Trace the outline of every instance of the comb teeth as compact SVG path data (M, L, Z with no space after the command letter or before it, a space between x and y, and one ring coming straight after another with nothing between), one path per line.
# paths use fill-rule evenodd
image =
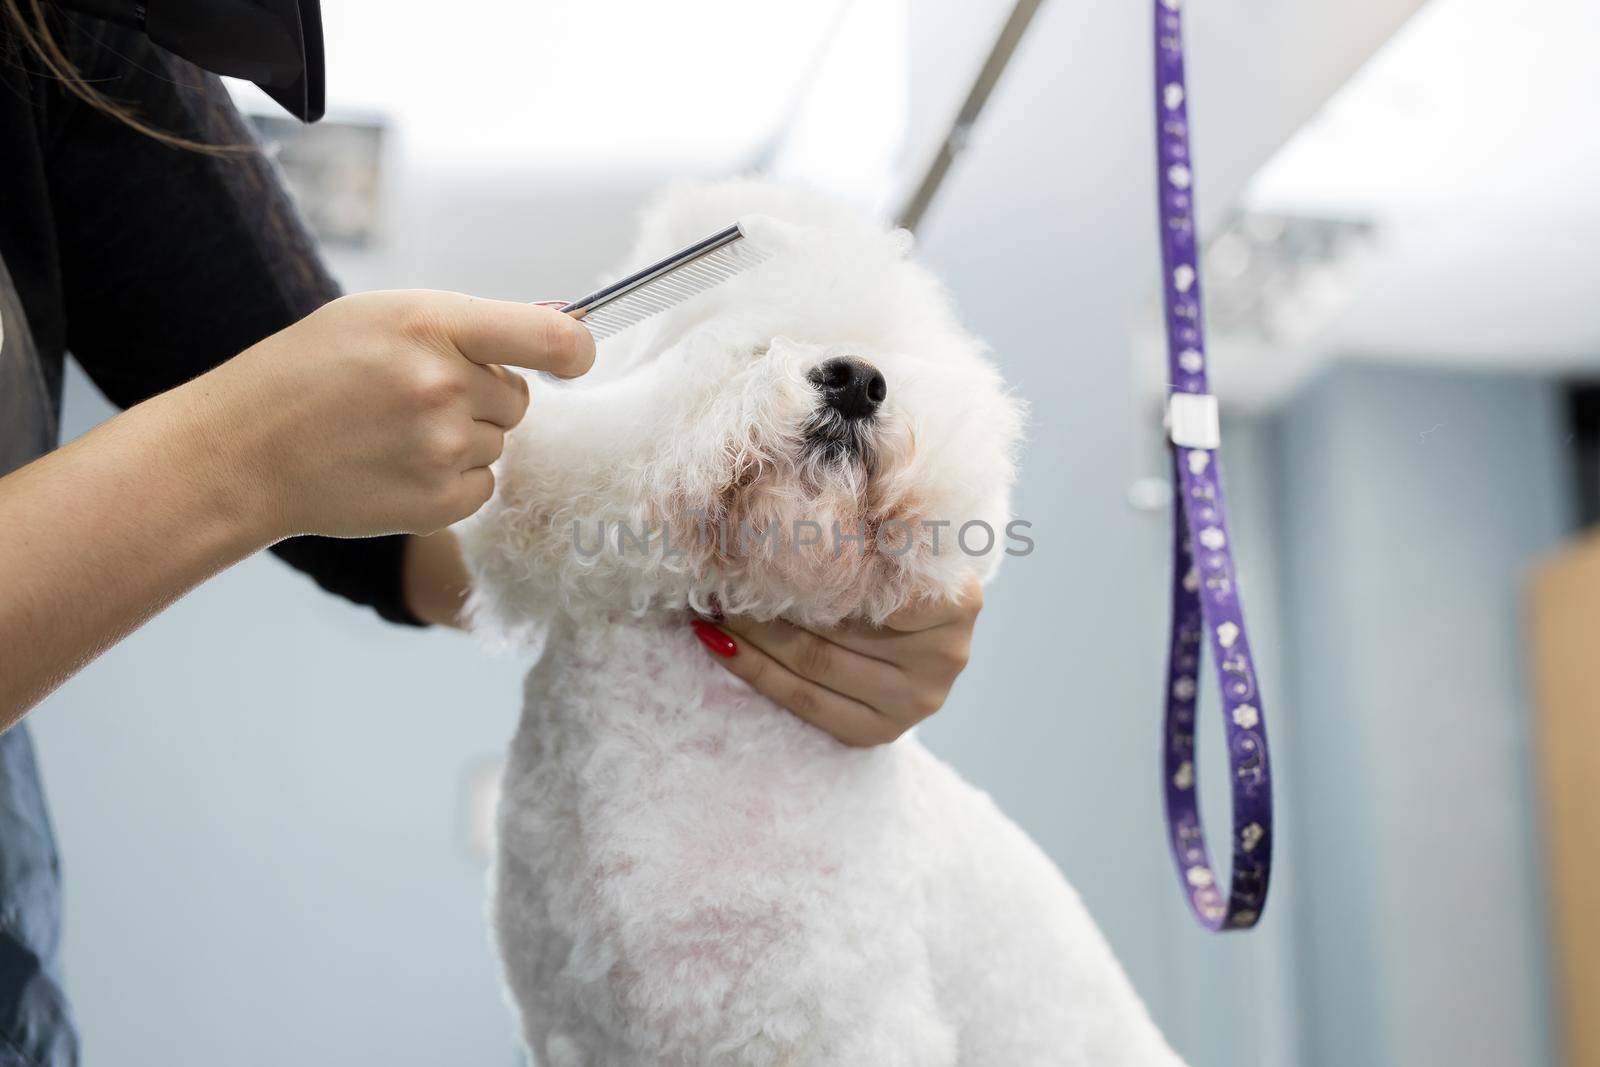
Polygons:
M769 258L765 252L746 241L743 231L734 225L615 284L560 308L580 319L599 342L710 289Z

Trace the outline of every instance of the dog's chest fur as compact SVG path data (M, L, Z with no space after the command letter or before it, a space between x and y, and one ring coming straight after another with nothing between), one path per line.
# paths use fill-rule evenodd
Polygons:
M525 709L504 779L493 916L506 977L530 1046L548 1067L587 1065L954 1065L959 1064L1176 1065L1081 904L1047 858L988 801L911 738L873 750L848 749L753 693L709 659L677 612L636 619L620 614L558 620L527 683Z
M908 950L913 925L886 937L872 909L863 913L858 900L867 892L911 923L918 905L914 866L897 855L919 836L909 832L902 749L851 750L788 715L713 664L676 612L639 620L618 616L561 621L551 630L541 661L529 675L523 716L505 775L499 821L496 921L509 981L531 1031L542 1025L547 1057L558 1059L562 1039L593 1053L633 1027L648 1026L628 1047L700 1049L683 1062L699 1062L707 1036L736 1034L752 994L776 1023L810 1030L831 1010L817 1001L824 974L808 974L823 958L889 961Z

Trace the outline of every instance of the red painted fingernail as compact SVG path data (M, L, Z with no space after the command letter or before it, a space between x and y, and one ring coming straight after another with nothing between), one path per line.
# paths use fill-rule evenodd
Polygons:
M690 621L691 627L697 638L713 653L723 658L731 658L738 652L738 645L731 636L706 621L696 618Z

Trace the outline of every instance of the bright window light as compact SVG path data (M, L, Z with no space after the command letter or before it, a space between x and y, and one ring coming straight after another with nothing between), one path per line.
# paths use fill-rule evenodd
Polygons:
M789 117L843 4L843 0L811 0L805 3L751 3L746 0L704 0L675 4L645 4L630 0L586 0L582 4L508 3L503 0L456 0L447 4L402 0L342 0L324 5L329 114L383 115L393 123L404 156L429 168L576 170L648 168L727 170L749 163ZM251 108L265 98L246 85L238 93Z
M1595 57L1600 56L1600 6L1584 0L1431 0L1257 176L1246 199L1251 210L1378 216L1506 209L1522 214L1579 197L1591 202L1600 160L1600 139L1594 136Z
M824 188L871 211L884 211L886 198L897 186L898 171L908 133L910 76L908 0L857 0L844 12L821 55L769 170L776 177Z

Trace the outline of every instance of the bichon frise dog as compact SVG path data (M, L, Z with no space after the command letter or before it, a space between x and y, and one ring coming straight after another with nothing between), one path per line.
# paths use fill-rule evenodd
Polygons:
M686 624L690 608L823 626L854 618L880 622L909 601L957 597L971 577L989 578L1004 551L1020 411L978 342L960 328L936 279L908 259L908 235L881 231L817 196L745 180L673 192L650 215L634 262L648 262L739 219L770 260L607 343L587 380L536 384L528 415L506 445L495 499L460 531L475 576L474 613L481 625L537 633L543 644L505 773L499 812L493 918L507 983L531 1051L546 1067L801 1067L1178 1065L1077 896L1042 852L983 795L909 737L876 749L850 749L767 701L712 661Z

